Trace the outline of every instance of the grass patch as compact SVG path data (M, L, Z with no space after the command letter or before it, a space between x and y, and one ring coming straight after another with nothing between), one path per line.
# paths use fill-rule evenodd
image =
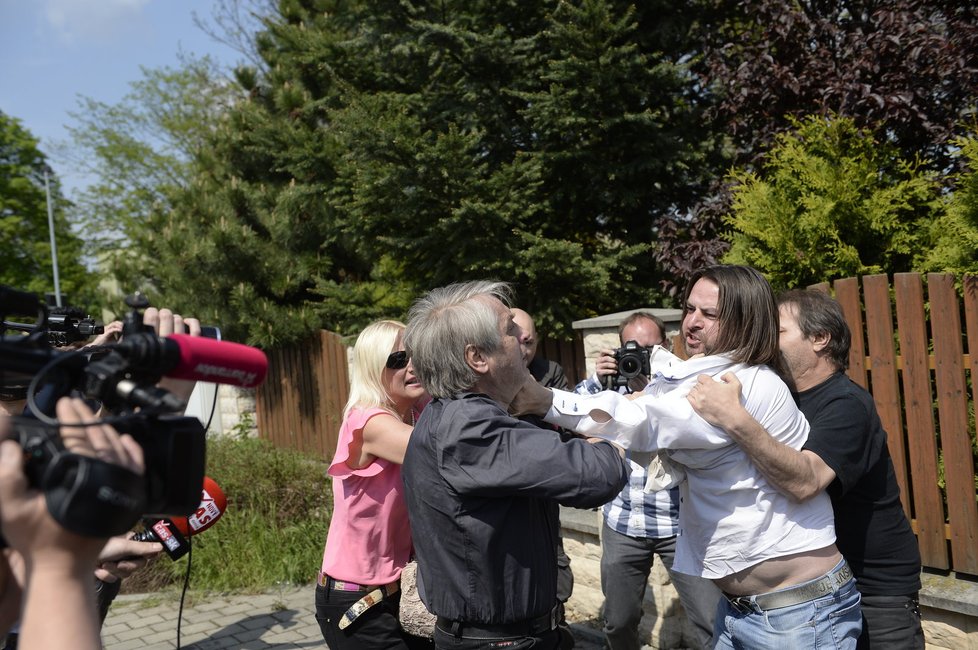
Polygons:
M332 507L331 484L326 474L327 464L317 457L290 450L277 449L265 440L221 437L208 439L207 474L216 481L228 498L228 509L215 525L193 539L191 589L221 592L261 592L280 584L305 584L315 579L320 566ZM187 568L187 557L174 562L163 554L158 560L122 583L124 593L145 593L182 585Z

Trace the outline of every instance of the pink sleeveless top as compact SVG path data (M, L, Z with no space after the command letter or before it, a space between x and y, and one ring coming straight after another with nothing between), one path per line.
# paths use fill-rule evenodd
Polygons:
M389 411L378 408L363 409L353 408L348 414L341 426L336 452L328 471L333 478L334 508L324 551L322 571L334 579L366 585L381 585L395 581L410 558L412 545L400 465L378 458L364 468L352 469L346 464L354 432L362 429L370 418L380 414L390 415Z

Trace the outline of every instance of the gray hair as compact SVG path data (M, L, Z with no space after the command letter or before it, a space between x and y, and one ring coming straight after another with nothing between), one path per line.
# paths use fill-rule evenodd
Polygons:
M486 301L478 299L483 296L496 298L509 308L512 291L507 283L490 281L471 281L434 289L414 303L410 310L403 341L418 379L432 397L450 397L472 388L480 378L466 361L466 346L471 345L490 354L500 347L502 341L497 315Z

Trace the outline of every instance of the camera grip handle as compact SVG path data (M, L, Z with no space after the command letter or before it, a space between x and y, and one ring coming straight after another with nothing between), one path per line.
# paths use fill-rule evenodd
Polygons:
M39 487L44 493L49 513L60 524L72 532L91 537L107 537L124 533L138 521L146 505L146 490L144 477L123 467L94 458L66 452L61 452L56 455L44 470Z

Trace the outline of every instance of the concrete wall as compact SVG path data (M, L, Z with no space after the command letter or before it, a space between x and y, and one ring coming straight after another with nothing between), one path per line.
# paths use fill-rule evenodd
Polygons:
M197 417L205 426L210 423L207 430L208 434L220 434L240 433L253 438L258 435L255 414L255 390L239 388L235 386L198 382L188 402L187 415Z
M574 576L574 590L566 606L567 617L569 621L590 626L599 632L602 624L600 611L603 599L600 583L600 559L601 555L600 534L604 527L600 510L581 510L562 507L560 513L565 551L571 559L571 566ZM660 562L656 560L650 575L643 605L644 615L640 623L640 639L654 649L676 649L692 647L693 635L679 601L677 592L671 583L668 574Z

